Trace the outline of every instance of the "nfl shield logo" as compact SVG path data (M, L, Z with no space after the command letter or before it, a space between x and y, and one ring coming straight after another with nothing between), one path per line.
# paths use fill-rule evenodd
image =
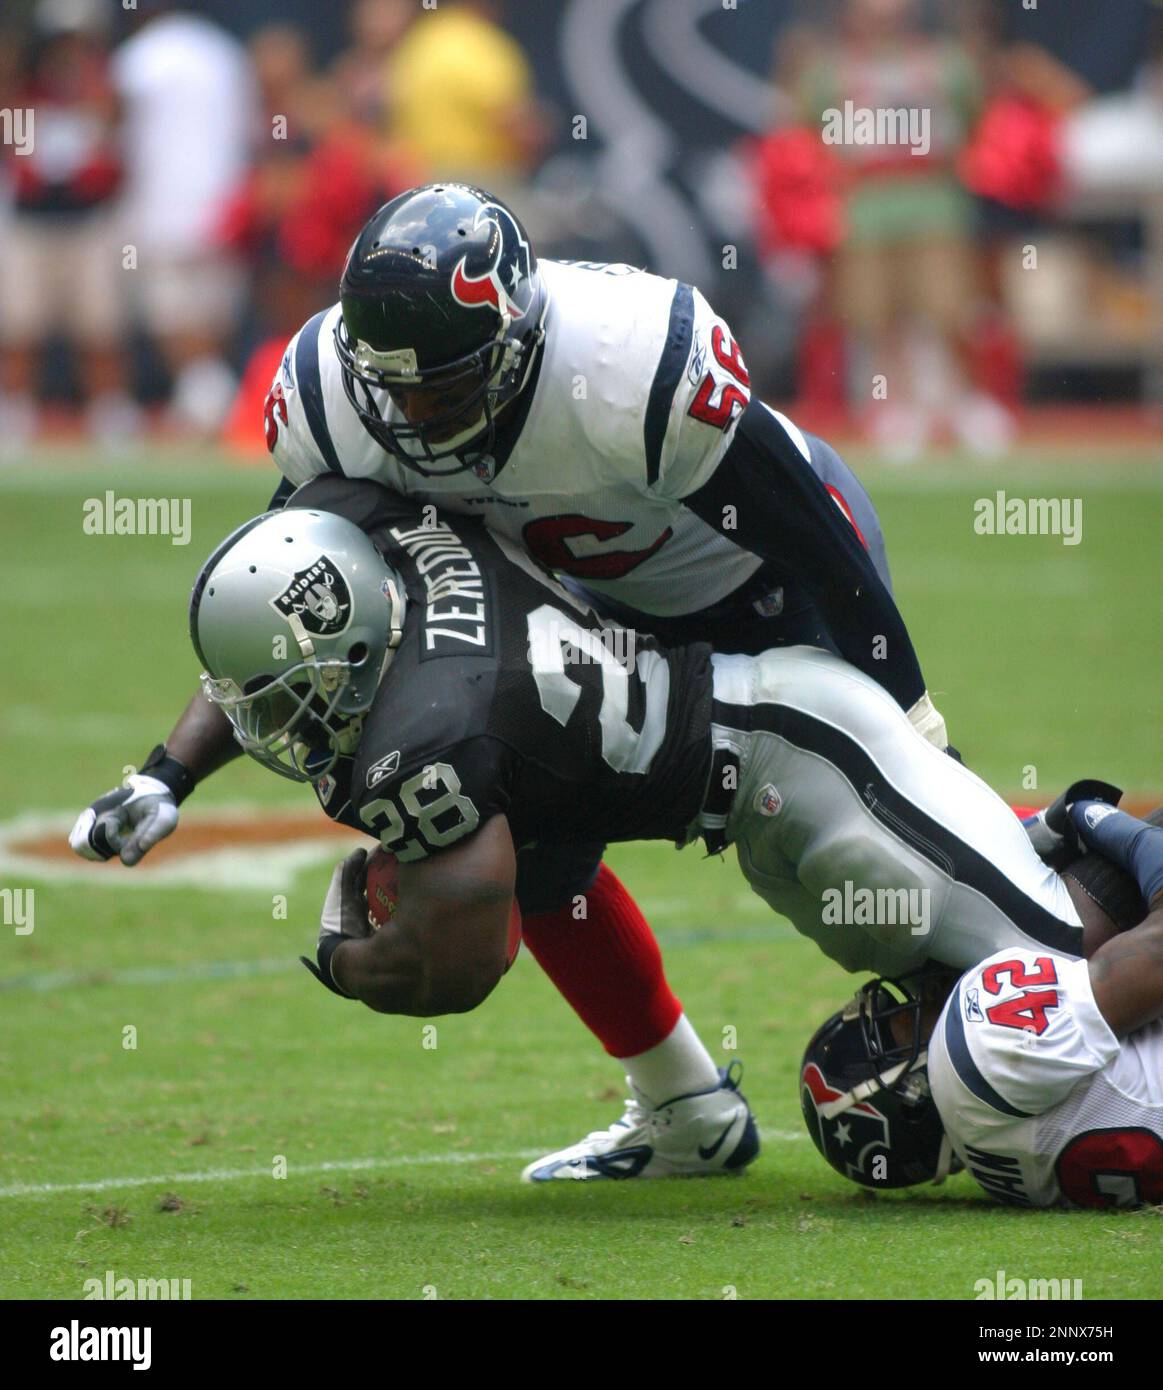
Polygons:
M761 618L773 618L781 615L784 607L784 591L782 586L754 600L752 607Z
M782 806L782 798L773 784L767 784L756 793L755 808L763 815L772 816L777 815Z

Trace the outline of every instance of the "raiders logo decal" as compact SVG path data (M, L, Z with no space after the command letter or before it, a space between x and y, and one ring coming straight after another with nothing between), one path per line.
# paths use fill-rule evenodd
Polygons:
M351 609L350 591L340 569L325 555L321 555L317 561L306 569L296 573L285 589L271 601L271 605L286 618L298 614L306 630L314 635L330 637L343 631L350 621Z

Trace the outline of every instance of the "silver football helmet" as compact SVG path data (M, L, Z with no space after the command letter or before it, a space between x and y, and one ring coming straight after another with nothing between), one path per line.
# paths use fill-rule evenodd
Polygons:
M230 535L207 560L195 584L190 601L190 637L203 664L202 687L207 698L225 713L243 750L276 772L298 781L317 781L329 772L340 755L356 751L363 721L403 632L406 587L359 527L335 514L293 508L256 517Z

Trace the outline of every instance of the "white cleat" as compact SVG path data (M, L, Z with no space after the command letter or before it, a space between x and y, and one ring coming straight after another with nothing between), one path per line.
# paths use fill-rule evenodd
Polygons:
M721 1071L720 1085L711 1090L678 1097L652 1109L632 1084L624 1115L606 1130L596 1131L572 1146L540 1158L523 1169L522 1181L535 1183L564 1179L611 1179L706 1176L740 1172L758 1156L760 1146L757 1128L745 1098L737 1089L742 1067L736 1062Z

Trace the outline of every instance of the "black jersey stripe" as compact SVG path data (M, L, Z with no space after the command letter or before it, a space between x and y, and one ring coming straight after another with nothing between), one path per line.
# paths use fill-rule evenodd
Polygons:
M326 419L319 364L319 337L322 324L329 310L323 310L310 319L301 330L295 356L295 369L296 381L312 436L330 472L343 476L343 470L331 439Z
M287 501L295 491L295 485L287 477L282 477L278 487L268 503L267 511L274 511L283 509Z
M777 734L798 748L820 755L839 770L875 816L949 877L980 892L1024 933L1047 948L1077 957L1081 951L1081 929L1062 921L1013 883L1004 872L895 788L867 752L857 742L837 728L801 710L772 702L740 707L714 700L712 721L745 732L756 730Z
M1028 1118L1030 1114L1015 1107L1005 1100L983 1075L972 1057L964 1031L961 990L960 986L947 1006L945 1013L944 1042L951 1064L962 1083L980 1100L1000 1113L1016 1118Z
M650 390L644 424L644 437L648 485L653 485L658 479L672 401L690 354L694 319L694 300L692 286L679 282L672 299L667 336Z

